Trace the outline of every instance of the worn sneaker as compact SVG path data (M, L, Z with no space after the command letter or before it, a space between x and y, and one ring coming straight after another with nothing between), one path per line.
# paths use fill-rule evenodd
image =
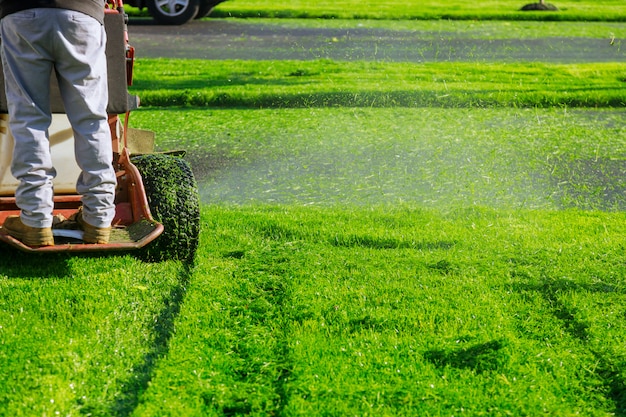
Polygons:
M54 239L51 228L37 228L28 226L22 223L20 216L15 215L7 217L2 227L9 235L19 240L26 245L33 248L47 246L54 246Z
M81 210L76 215L75 219L78 224L84 232L83 240L85 243L98 244L108 244L110 237L112 227L95 227L84 221Z

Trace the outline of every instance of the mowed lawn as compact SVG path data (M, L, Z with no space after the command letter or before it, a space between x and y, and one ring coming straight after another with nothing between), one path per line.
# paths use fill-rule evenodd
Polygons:
M202 251L178 318L167 356L156 365L153 378L134 415L575 415L620 415L624 406L624 214L571 211L501 211L467 207L443 214L410 206L389 208L221 207L206 208Z
M349 19L358 18L381 19L458 19L481 20L571 20L587 21L589 20L624 21L626 6L619 0L580 1L572 0L562 0L545 3L557 6L559 13L531 12L519 10L525 5L536 2L532 0L492 0L476 2L464 0L452 0L444 2L435 0L413 1L403 1L395 0L380 2L369 0L345 0L335 1L325 0L314 2L309 2L302 0L277 1L259 0L248 0L242 1L232 0L218 5L213 14L221 17L268 17L331 18Z
M0 247L0 416L349 416L480 416L626 416L626 299L624 185L626 166L622 63L535 66L516 73L524 64L505 66L482 64L420 66L425 92L412 93L419 80L410 64L389 65L389 89L403 94L385 95L384 70L372 74L371 65L326 63L334 70L324 74L324 63L199 62L138 60L135 88L147 95L150 105L131 116L131 126L157 131L157 150L186 149L202 193L201 242L194 265L175 262L146 263L129 254L106 256L31 256ZM559 3L566 9L621 11L622 1ZM231 0L215 10L257 10L261 2ZM246 87L246 79L276 83L276 91ZM466 13L475 3L449 2L449 11ZM239 85L220 84L234 68ZM453 85L432 77L454 74ZM275 3L275 10L291 8L296 2ZM343 101L323 102L339 90ZM330 87L340 78L347 88L334 90ZM442 7L426 2L404 8ZM540 82L547 73L555 75L550 85ZM151 85L154 73L169 77ZM299 4L305 14L318 4ZM217 100L207 82L222 94ZM498 10L505 2L487 2ZM573 101L568 85L577 88ZM367 97L382 101L374 107ZM205 69L214 63L216 75Z

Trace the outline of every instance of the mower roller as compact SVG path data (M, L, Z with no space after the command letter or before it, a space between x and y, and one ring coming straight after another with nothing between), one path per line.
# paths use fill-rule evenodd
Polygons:
M54 217L53 232L56 245L33 248L10 236L0 226L0 241L20 250L35 253L70 252L135 251L144 259L158 261L168 259L192 261L198 244L199 228L199 193L193 173L183 157L185 152L154 153L154 132L128 128L130 112L139 107L139 99L128 92L128 86L132 85L134 49L128 42L127 21L122 0L109 0L105 7L106 48L109 91L109 102L107 108L114 154L113 164L117 178L115 202L116 212L109 244L87 244L82 241L82 232L71 219L81 206L81 196L76 193L76 184L80 171L75 160L72 128L66 116L54 74L51 78L51 102L53 115L49 131L52 158L57 174L54 180ZM14 140L9 130L4 80L0 80L0 225L11 215L19 215L20 211L16 204L15 193L18 181L9 173Z

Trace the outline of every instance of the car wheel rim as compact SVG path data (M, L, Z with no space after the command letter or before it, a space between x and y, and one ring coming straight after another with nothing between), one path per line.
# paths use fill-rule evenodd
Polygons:
M190 0L157 0L156 5L163 15L170 16L177 16L183 13L189 6Z

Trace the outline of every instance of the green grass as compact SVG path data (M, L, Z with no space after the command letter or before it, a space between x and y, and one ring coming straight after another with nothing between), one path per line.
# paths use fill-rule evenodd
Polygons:
M279 415L448 415L463 412L472 415L607 415L624 409L623 388L624 240L624 213L588 213L572 211L513 211L466 208L443 214L414 207L372 208L225 207L205 206L201 249L196 267L189 276L175 264L146 265L130 258L54 258L38 264L24 256L2 256L2 415L15 416L70 414L159 416Z
M137 62L133 92L141 97L144 106L169 106L176 105L265 108L270 107L428 107L473 107L496 106L519 107L596 107L623 106L625 102L625 63L595 63L574 65L531 63L433 63L417 64L407 63L308 61L227 61L143 59Z
M569 0L557 0L549 2L557 6L560 12L522 12L520 7L536 1L530 0L497 0L483 1L453 0L444 2L435 0L417 1L370 1L350 0L334 1L326 0L313 2L301 0L291 0L279 2L264 0L231 0L218 5L212 15L218 17L257 17L366 19L395 19L400 20L423 19L503 20L614 21L624 21L626 17L626 5L620 0L583 1Z
M224 415L452 415L580 415L605 416L624 412L624 267L626 222L623 213L459 208L444 213L411 206L356 208L266 207L262 206L230 207L204 206L202 243L196 267L190 272L174 263L147 265L128 257L96 258L47 258L45 263L35 263L27 256L2 254L2 329L2 416L56 415L217 416Z
M139 59L134 90L148 107L133 113L130 125L155 130L159 150L185 148L201 181L203 196L201 239L195 266L175 262L145 263L130 255L100 256L31 256L0 247L0 416L309 416L313 415L626 416L625 278L626 226L623 195L626 153L623 100L623 63L565 65L482 63L435 64L304 62L188 62ZM598 5L589 18L621 8L623 2L571 2L555 2L562 9ZM447 2L453 13L470 17L469 3ZM249 9L256 3L233 0L217 7ZM302 3L305 15L319 5L323 9L347 3ZM484 36L489 25L478 23L476 37ZM398 5L396 12L429 5ZM276 11L299 3L273 4ZM483 3L489 10L505 4Z
M185 267L174 263L146 264L130 257L62 257L25 255L3 247L0 257L0 381L0 416L65 415L119 415L118 411L136 403L137 398L149 379L154 362L165 353L185 284L191 278Z
M203 251L189 287L167 358L158 363L153 379L135 415L429 415L607 415L624 411L624 364L623 327L624 271L624 214L458 209L445 215L412 207L355 209L279 207L240 207L208 206L204 213Z

